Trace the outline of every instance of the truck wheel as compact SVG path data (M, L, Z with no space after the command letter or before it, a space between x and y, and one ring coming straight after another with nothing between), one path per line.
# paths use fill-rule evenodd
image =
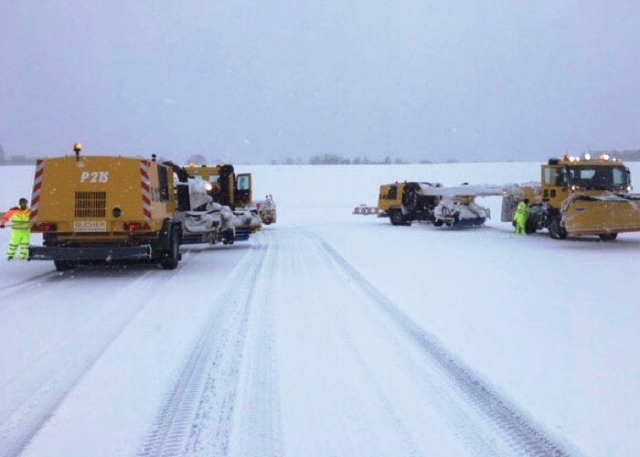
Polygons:
M180 259L179 244L179 238L180 234L178 229L174 227L171 231L170 238L170 249L164 252L162 259L160 263L162 268L170 270L177 268Z
M57 271L67 271L72 269L77 265L72 261L68 261L54 260L54 265Z
M559 216L555 216L550 222L548 227L549 233L551 238L559 240L567 239L567 231L561 226L560 222L561 220Z
M612 241L616 239L617 237L617 233L609 233L607 234L603 234L599 235L600 239L603 241Z
M391 211L390 216L390 221L392 225L396 226L401 225L405 225L405 222L404 217L401 210L399 209L395 209Z

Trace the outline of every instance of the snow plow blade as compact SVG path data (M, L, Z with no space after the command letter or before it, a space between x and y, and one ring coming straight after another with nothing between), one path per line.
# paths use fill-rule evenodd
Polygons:
M68 248L70 247L44 246L35 246L31 245L29 249L29 260L77 261L100 261L109 262L115 260L131 260L152 259L152 248L148 245L135 246L123 248L112 246L103 246L95 247L87 246Z
M571 235L613 235L619 233L640 231L640 194L628 194L624 195L596 196L578 195L565 201L562 208L563 219L567 233Z

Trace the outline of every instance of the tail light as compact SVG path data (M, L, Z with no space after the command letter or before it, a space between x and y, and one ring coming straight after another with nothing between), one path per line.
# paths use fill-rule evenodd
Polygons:
M125 231L133 231L150 230L150 227L148 223L144 222L145 223L139 222L128 222L123 225L125 226L124 227Z
M39 224L35 224L32 226L31 231L36 232L53 232L57 231L57 224L53 223L41 223Z

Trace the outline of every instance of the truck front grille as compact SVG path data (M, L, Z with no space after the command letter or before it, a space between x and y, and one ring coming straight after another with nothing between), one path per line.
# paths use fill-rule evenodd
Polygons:
M106 215L106 192L75 192L75 218L92 217L99 217L104 218Z

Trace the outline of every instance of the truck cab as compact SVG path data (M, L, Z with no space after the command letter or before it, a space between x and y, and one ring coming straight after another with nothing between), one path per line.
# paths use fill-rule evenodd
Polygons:
M435 222L434 211L442 197L438 196L424 194L423 190L435 187L441 187L441 183L417 182L397 182L392 184L385 184L380 186L378 202L378 217L389 217L391 224L396 225L408 225L413 221L422 221Z
M542 166L542 174L541 178L542 188L542 200L549 203L553 208L560 208L562 204L570 195L579 192L585 195L600 195L604 192L618 193L623 192L628 192L632 189L630 172L628 168L618 161L598 160L566 160L551 159L548 164Z
M246 208L252 204L253 197L252 192L252 175L249 173L235 173L233 165L227 164L214 166L198 166L192 165L187 169L190 176L208 183L209 190L208 191L214 202L229 207L233 210Z
M615 239L618 233L640 231L640 212L638 204L640 196L630 193L632 190L630 170L620 160L612 159L605 155L595 158L586 155L582 158L566 156L562 159L553 158L541 166L541 185L524 185L515 192L507 192L503 199L503 221L509 220L518 202L525 198L531 202L530 215L527 224L527 234L546 228L553 239L563 239L569 236L595 235L606 241Z

